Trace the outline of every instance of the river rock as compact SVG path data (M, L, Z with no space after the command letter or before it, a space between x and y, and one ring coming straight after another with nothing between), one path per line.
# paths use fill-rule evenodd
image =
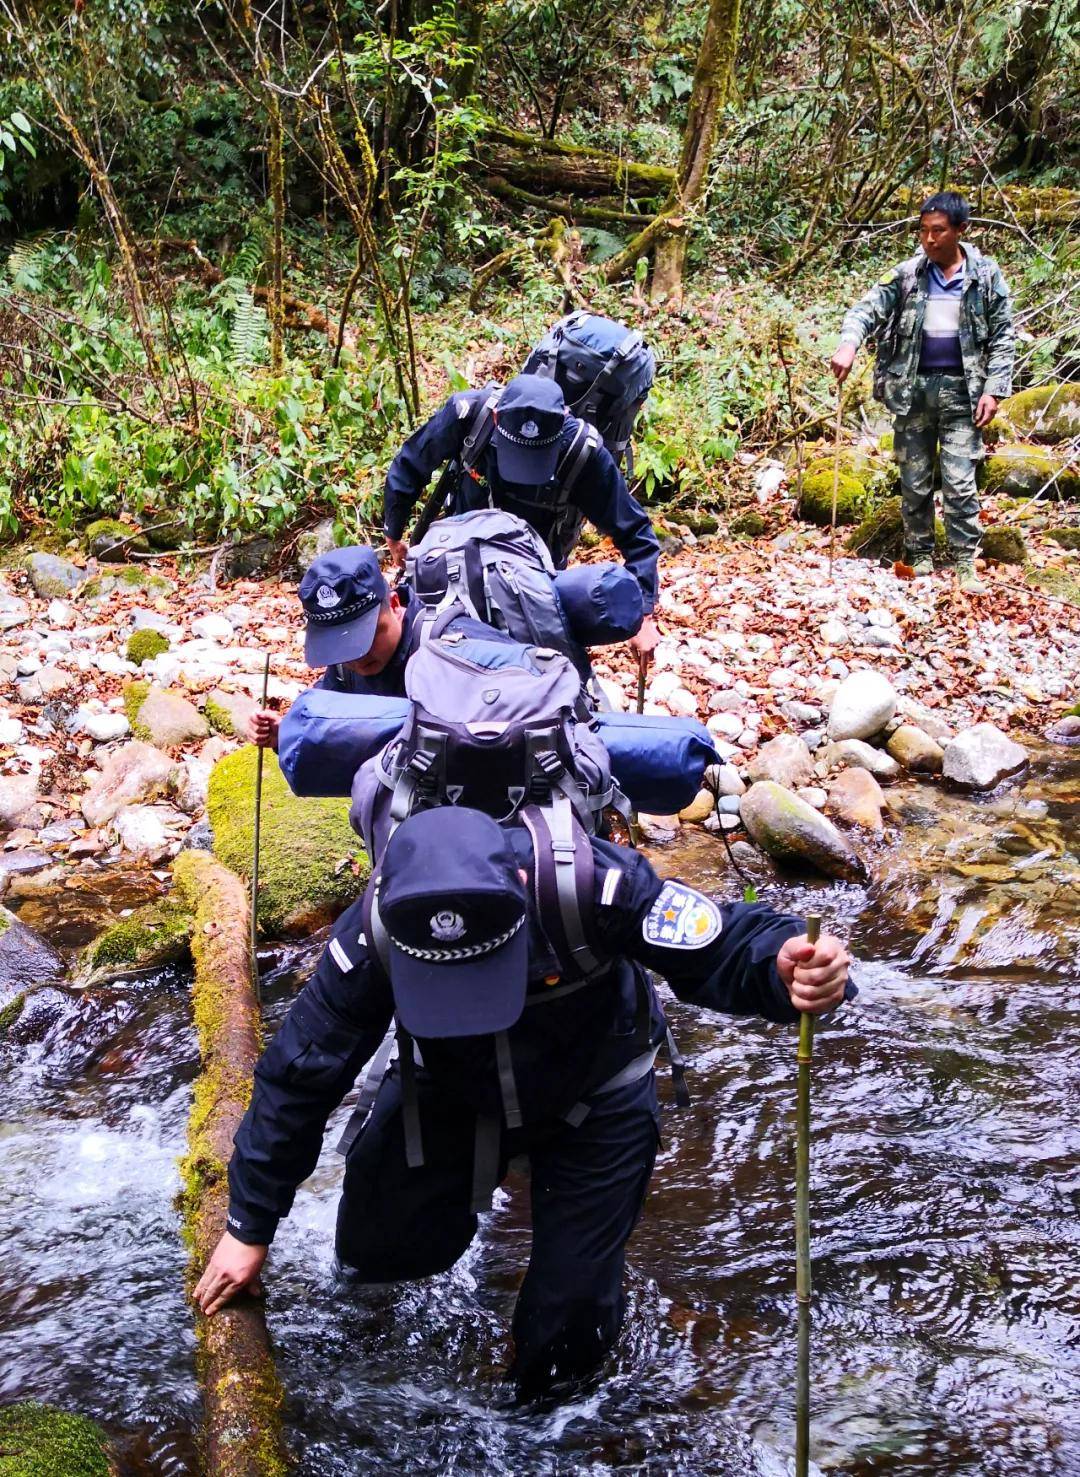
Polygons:
M716 798L710 790L702 788L692 802L681 810L678 817L681 822L695 824L700 824L713 812L716 806Z
M170 839L162 819L155 807L147 805L132 805L122 810L112 819L112 827L124 850L138 856L156 858L161 856L167 851Z
M191 622L191 631L194 638L214 642L228 642L232 640L233 634L233 627L225 616L215 613L211 613L197 618Z
M5 587L0 586L0 630L7 630L25 623L30 619L30 608L28 602L22 599Z
M258 710L258 704L250 695L217 689L208 694L205 705L205 713L211 727L221 733L243 735L248 718Z
M828 731L829 737L834 740L870 738L882 730L893 715L898 698L890 682L879 673L862 669L844 678L832 699L829 712Z
M25 925L7 908L0 907L0 1006L7 1004L18 995L50 980L60 978L64 972L63 963L57 951L32 929Z
M862 768L850 768L842 771L830 784L825 809L836 816L843 822L879 833L883 832L882 811L886 802L880 787L871 773Z
M304 571L317 558L332 551L336 546L333 518L327 518L300 533L296 540L295 559L297 567Z
M942 746L955 737L955 729L938 713L921 705L906 695L902 695L897 701L897 712Z
M25 734L25 726L20 719L4 714L0 719L0 746L9 746L21 743Z
M969 790L985 790L993 788L1003 779L1024 769L1028 763L1028 752L988 721L962 732L944 748L942 773L947 780L958 788Z
M799 738L789 734L781 734L764 745L748 766L748 774L752 783L760 781L771 781L792 790L809 783L813 776L813 761L809 751Z
M743 716L736 712L728 712L722 711L714 714L708 719L708 728L711 733L721 736L733 741L742 733L746 725Z
M145 731L151 742L160 748L171 747L207 737L210 727L205 718L191 702L180 694L166 689L152 688L140 707L138 713L138 728Z
M152 745L135 740L109 753L104 762L101 773L81 801L82 814L91 826L100 826L111 820L126 806L138 804L165 792L175 769L172 761Z
M943 749L937 742L921 729L912 724L901 724L889 737L886 747L889 754L904 768L913 773L941 773L943 759Z
M46 665L17 684L16 692L21 702L32 705L42 705L69 692L76 683L76 674L53 665Z
M892 781L899 777L900 767L896 760L886 753L860 740L849 739L829 744L824 753L825 764L829 767L859 768L872 774L877 780Z
M865 876L865 867L848 841L830 821L788 789L771 781L754 783L741 802L741 818L750 835L760 848L783 864L808 866L829 876L852 880Z
M38 828L43 822L42 813L38 807L39 795L37 779L31 775L0 776L0 828L10 830L19 827Z
M706 787L721 796L740 796L746 792L746 786L737 769L731 764L709 765L705 771L703 781Z
M69 561L49 553L33 552L26 558L26 566L32 587L41 599L61 599L75 589L83 580L84 572Z
M130 726L128 719L123 713L107 711L97 712L81 708L77 716L78 727L97 743L109 742L125 736L129 732Z
M667 845L674 841L678 835L681 823L677 815L666 816L638 813L637 820L643 838L654 845Z
M799 797L816 810L822 810L826 807L827 795L826 790L817 786L802 787L796 792Z
M1080 715L1073 715L1064 717L1048 727L1045 733L1046 739L1052 743L1068 745L1080 744Z

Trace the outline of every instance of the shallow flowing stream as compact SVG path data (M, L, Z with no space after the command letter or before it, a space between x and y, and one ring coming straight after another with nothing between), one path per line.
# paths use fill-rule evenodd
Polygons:
M816 906L861 956L859 1001L819 1033L814 1070L814 1456L824 1471L847 1474L976 1474L980 1477L1080 1473L1077 1093L1080 1037L1075 1001L1080 924L1080 759L1063 749L1041 752L1023 790L980 802L947 798L930 785L909 788L905 829L878 847L871 886L764 885L763 898L798 910ZM591 1388L564 1405L518 1408L499 1376L515 1289L527 1256L527 1184L513 1181L467 1258L445 1277L403 1289L337 1294L329 1272L339 1161L329 1147L276 1243L269 1270L269 1318L288 1397L288 1427L299 1473L581 1474L586 1472L783 1474L793 1445L795 1328L792 1193L795 1035L792 1030L674 1010L671 1015L693 1069L691 1110L665 1109L665 1142L644 1216L630 1247L629 1318L616 1355ZM170 973L95 994L0 1064L0 1399L46 1398L98 1417L118 1439L128 1473L194 1474L199 1407L174 1198L196 1054L183 975ZM720 893L740 888L716 839L697 832L657 864ZM279 1020L295 988L293 960L269 975L269 1013Z

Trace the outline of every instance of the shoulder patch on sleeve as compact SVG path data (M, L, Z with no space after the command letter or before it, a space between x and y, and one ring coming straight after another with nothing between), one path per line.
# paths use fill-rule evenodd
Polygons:
M894 268L887 272L879 281L879 285L884 286L890 285L899 275L899 270Z
M666 882L643 922L642 931L646 943L672 948L695 949L708 945L721 933L722 921L718 907L710 898L680 883Z

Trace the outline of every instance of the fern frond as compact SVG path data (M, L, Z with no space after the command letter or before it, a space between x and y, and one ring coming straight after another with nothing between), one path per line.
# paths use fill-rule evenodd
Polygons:
M258 361L262 356L268 333L268 323L265 312L257 306L249 289L245 286L238 289L230 332L230 354L233 362L239 365L250 365Z

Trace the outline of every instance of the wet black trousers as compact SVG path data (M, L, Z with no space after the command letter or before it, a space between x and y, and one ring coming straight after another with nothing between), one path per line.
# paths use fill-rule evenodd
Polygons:
M500 1183L512 1158L525 1153L530 1160L533 1240L529 1265L512 1320L516 1356L511 1373L526 1394L589 1373L602 1359L616 1339L624 1313L623 1276L626 1244L641 1211L658 1144L658 1115L654 1074L593 1100L588 1117L576 1128L557 1120L542 1127L504 1131L499 1168ZM406 1165L400 1082L395 1072L384 1080L366 1126L349 1152L337 1223L336 1254L357 1282L376 1283L423 1278L449 1269L468 1248L479 1224L471 1208L475 1114L434 1087L422 1072L417 1077L425 1164L414 1169Z

